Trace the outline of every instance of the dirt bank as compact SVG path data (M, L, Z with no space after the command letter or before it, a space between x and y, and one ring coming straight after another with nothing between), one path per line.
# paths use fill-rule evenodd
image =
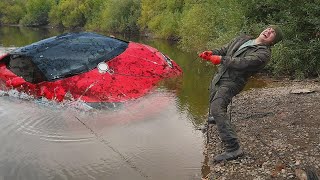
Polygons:
M292 81L286 79L279 81L272 81L272 86L267 88L257 89L242 92L234 98L231 107L231 112L232 121L237 131L242 148L245 152L245 156L236 160L214 164L210 161L210 173L206 179L224 179L228 180L255 179L301 179L297 176L307 167L312 168L319 176L320 172L320 84L317 80L299 81ZM212 126L209 132L210 140L207 149L209 160L214 155L222 152L222 147L216 132L216 126Z

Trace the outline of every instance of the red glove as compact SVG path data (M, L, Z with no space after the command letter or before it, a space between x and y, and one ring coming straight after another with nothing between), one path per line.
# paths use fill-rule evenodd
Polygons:
M209 57L208 61L212 62L214 65L217 65L221 63L221 56L215 55L213 55Z
M209 60L210 56L214 55L213 54L213 52L211 51L205 51L201 53L200 52L199 57L206 60Z

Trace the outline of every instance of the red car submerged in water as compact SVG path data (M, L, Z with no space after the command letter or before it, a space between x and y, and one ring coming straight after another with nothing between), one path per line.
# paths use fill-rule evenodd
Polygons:
M87 103L122 102L141 97L153 88L160 80L181 75L182 71L178 65L167 56L163 54L154 48L143 44L132 42L128 42L114 38L88 32L82 32L80 33L68 33L42 40L38 42L14 50L0 57L0 89L5 90L15 89L20 92L24 92L35 97L44 97L51 100L62 101L66 99L80 100Z

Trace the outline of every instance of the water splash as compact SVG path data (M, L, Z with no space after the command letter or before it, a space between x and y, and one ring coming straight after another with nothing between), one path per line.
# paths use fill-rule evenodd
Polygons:
M31 100L35 98L33 96L23 92L20 92L14 89L10 89L12 90L6 91L0 90L0 96L8 96L17 98L27 100Z
M36 98L33 96L23 92L20 92L14 89L10 89L12 90L6 91L0 90L0 97L5 96L21 99L21 100L32 101L36 103L47 107L51 107L61 109L65 109L65 108L78 110L83 111L89 111L93 109L93 107L92 107L86 103L80 100L72 101L73 100L68 100L61 102L53 101L48 99L44 97L38 98Z

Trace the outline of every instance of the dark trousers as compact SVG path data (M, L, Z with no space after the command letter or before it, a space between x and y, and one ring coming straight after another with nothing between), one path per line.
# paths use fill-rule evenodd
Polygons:
M240 92L242 88L237 87L235 84L231 83L219 83L213 87L211 87L210 98L210 114L214 119L216 123L219 135L221 140L225 147L227 152L233 151L237 150L240 146L238 140L237 135L234 128L233 128L230 120L228 117L227 112L227 108L231 101L234 96Z

